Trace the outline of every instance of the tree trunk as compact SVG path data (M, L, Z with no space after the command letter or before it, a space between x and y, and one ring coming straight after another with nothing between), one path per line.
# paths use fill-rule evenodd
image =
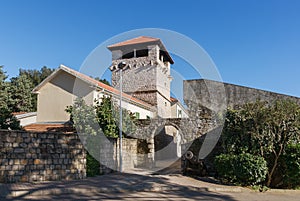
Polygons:
M269 187L272 181L272 179L273 173L274 173L278 163L278 156L276 156L273 166L271 170L268 175L267 187L268 186Z
M274 151L275 158L273 166L271 170L268 175L268 177L267 186L269 187L272 181L272 177L276 169L278 164L278 160L281 155L281 154L283 150L283 146L281 143L280 148L280 149L277 155L276 151Z

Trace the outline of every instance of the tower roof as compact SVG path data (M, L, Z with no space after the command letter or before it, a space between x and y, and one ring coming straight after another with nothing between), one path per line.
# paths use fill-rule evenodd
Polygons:
M159 42L160 40L159 38L155 38L146 36L142 36L135 38L124 41L117 43L113 44L107 47L110 49L117 47L119 47L129 45L139 44L153 42Z
M110 45L107 48L112 51L113 50L122 49L120 48L125 47L133 45L150 44L157 44L164 53L170 63L173 64L174 62L166 48L162 42L159 38L157 38L146 36L139 36L139 37L131 39L117 43Z

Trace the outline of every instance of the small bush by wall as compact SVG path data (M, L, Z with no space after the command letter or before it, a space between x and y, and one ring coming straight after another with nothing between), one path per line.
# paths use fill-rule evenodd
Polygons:
M87 152L86 158L87 157L86 161L87 175L88 177L92 177L98 175L100 175L100 165L99 161L98 161L92 156Z
M284 163L284 186L290 188L299 188L300 186L300 144L289 144L286 149L286 152L283 157Z
M236 183L243 185L254 185L259 183L265 180L267 172L267 164L264 158L246 153L244 154L235 155L233 154L222 154L216 157L215 162L216 167L219 177L224 180L231 182Z

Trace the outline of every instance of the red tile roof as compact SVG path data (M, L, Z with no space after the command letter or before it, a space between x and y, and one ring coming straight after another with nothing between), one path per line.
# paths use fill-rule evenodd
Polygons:
M97 86L117 95L121 94L120 93L120 91L116 89L111 86L105 84L90 77L86 75L72 69L65 66L61 66L61 67L70 72L77 77L83 80L85 80L92 83ZM151 107L152 106L143 101L133 97L125 93L122 93L122 95L124 98L128 98L129 100L143 105L147 107Z
M33 90L34 92L38 91L41 86L46 82L49 77L53 76L60 70L62 70L80 79L93 85L97 87L99 87L113 94L118 95L120 94L120 91L112 87L94 79L86 75L72 69L63 65L59 65L61 66L51 75L47 78L39 85ZM149 104L143 101L133 97L125 93L122 93L122 96L130 101L143 105L145 107L150 108L153 107Z
M25 114L28 112L13 112L12 114L15 116Z
M131 39L121 42L108 46L108 48L112 48L117 47L128 45L138 44L152 42L157 42L161 40L159 38L155 38L146 36L141 36L136 38Z
M173 102L178 102L178 99L174 98L175 97L170 97L170 101Z
M135 38L131 39L108 46L107 48L111 50L115 49L119 47L130 45L133 45L147 43L154 43L158 44L160 48L164 51L164 53L166 56L168 61L172 64L174 64L174 62L172 58L166 48L162 42L159 38L155 38L146 36L142 36Z
M23 127L26 131L39 132L59 132L72 133L76 131L71 125L61 124L56 123L50 124L40 124L36 123L38 124L31 124Z

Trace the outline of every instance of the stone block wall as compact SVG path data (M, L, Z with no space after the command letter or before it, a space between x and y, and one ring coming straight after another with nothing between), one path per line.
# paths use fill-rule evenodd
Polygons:
M51 133L47 132L39 133L20 131L14 131L0 130L0 182L10 183L13 182L30 182L56 180L64 180L81 179L86 177L86 155L85 150L77 134Z
M199 104L214 111L218 111L219 109L225 106L224 110L228 107L233 107L247 103L254 102L258 99L263 101L272 102L278 99L290 99L300 104L300 98L291 96L258 89L242 86L214 81L210 80L201 79L197 80L190 80L184 81L184 100L190 110L191 101Z
M220 114L225 111L226 107L235 108L244 104L254 102L259 99L266 102L271 103L279 99L290 99L300 105L300 98L272 92L248 87L214 81L210 80L201 79L197 80L188 80L184 81L184 100L188 107L189 117L195 124L199 128L196 137L192 144L188 143L182 145L183 154L188 150L192 152L194 157L188 161L186 157L182 157L183 170L185 171L189 169L194 171L199 170L199 165L205 164L206 174L215 174L214 157L222 151L221 146L221 142L219 141L219 137L222 131L222 124L224 120ZM207 151L203 151L203 153L208 153L204 158L198 157L199 151L202 147L205 139L208 143L205 145L213 145L209 149L205 147ZM190 131L185 133L191 133ZM185 164L190 164L190 166Z
M120 62L125 62L130 66L122 71L123 86L123 92L125 92L156 107L154 107L158 109L158 116L165 118L170 118L170 85L171 81L170 70L170 63L161 61L159 58L160 53L160 49L158 45L152 45L146 46L144 45L141 47L130 46L128 51L133 51L133 49L148 49L148 56L123 59L118 56L120 52L113 51L112 72L112 86L117 89L119 89L120 71L117 67ZM126 54L126 50L122 47L123 54Z
M119 139L114 138L110 138L109 140L111 144L108 143L100 145L102 146L100 152L100 173L102 174L106 174L112 172L116 170L119 170ZM139 143L139 139L135 139L123 138L122 141L122 153L123 171L130 170L128 169L132 169L135 167L146 164L146 159L148 158L145 158L138 154Z
M136 139L131 139L123 138L122 141L122 146L123 148L122 155L123 169L131 169L137 166L137 152L138 140ZM119 150L118 148L117 151L117 157L119 160ZM117 140L117 147L116 145L117 149L119 146L119 140Z

